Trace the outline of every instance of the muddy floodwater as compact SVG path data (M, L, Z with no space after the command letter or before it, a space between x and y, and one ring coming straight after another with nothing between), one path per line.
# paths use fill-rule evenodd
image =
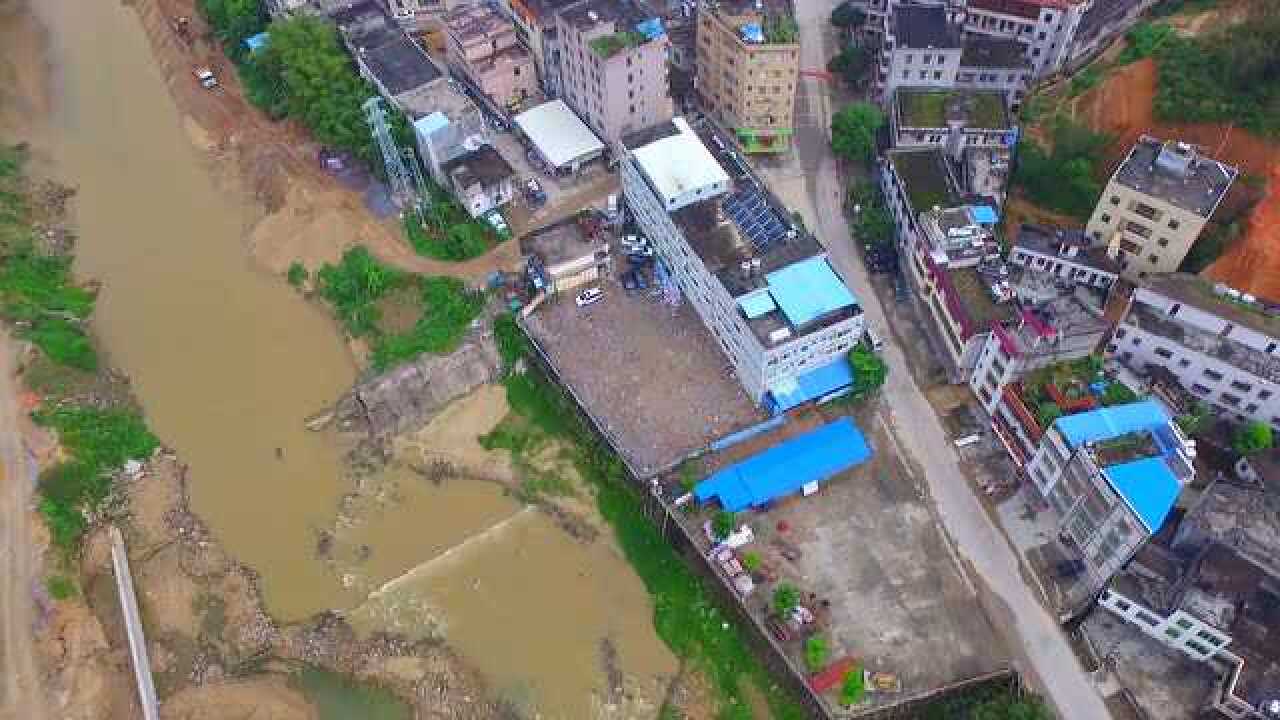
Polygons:
M31 3L51 34L51 98L47 126L35 129L37 151L55 173L77 187L78 272L103 282L95 324L113 363L129 373L154 430L190 464L193 504L232 553L259 572L268 608L282 620L298 619L328 608L348 613L358 627L442 635L489 676L495 689L545 718L599 716L602 699L619 700L616 685L639 690L656 703L611 713L620 717L653 716L661 699L660 678L674 671L674 661L653 633L649 597L605 534L588 543L571 537L542 512L522 507L492 483L455 481L437 487L410 475L398 479L398 499L353 531L368 555L346 571L316 553L321 531L334 527L340 498L352 488L341 472L341 449L325 436L305 431L302 420L337 398L356 377L352 358L327 313L251 263L243 240L261 213L228 173L193 146L133 9L119 0L41 0Z

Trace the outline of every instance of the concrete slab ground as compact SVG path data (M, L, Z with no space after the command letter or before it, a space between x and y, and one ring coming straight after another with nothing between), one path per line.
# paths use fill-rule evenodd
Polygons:
M873 459L823 484L815 496L786 498L767 511L740 514L739 519L751 525L757 539L741 550L762 556L762 584L746 599L752 611L765 614L777 583L790 582L802 592L802 604L815 610L834 659L846 655L859 659L868 670L894 672L902 682L902 692L868 696L874 704L887 703L1007 666L1010 657L984 612L930 510L925 491L908 473L873 409L865 409L855 420L874 450ZM837 418L841 410L828 406L796 419L793 423L804 429ZM802 639L794 638L783 644L803 667ZM764 445L776 443L794 431L786 429L759 441ZM712 456L707 465L721 464Z
M1124 623L1103 608L1093 613L1082 627L1098 655L1111 660L1103 663L1113 668L1112 678L1132 695L1133 699L1148 717L1166 720L1194 720L1209 697L1215 672L1209 665L1197 662L1147 636L1131 625Z
M493 134L491 138L494 146L512 167L518 180L516 198L503 209L516 236L568 217L587 207L605 208L609 193L620 194L619 174L606 171L602 160L590 163L577 174L569 177L556 177L534 169L526 156L526 148L512 132ZM540 207L532 207L527 201L524 194L525 181L535 177L547 195L547 201Z
M726 358L687 302L673 308L651 294L652 290L629 295L613 277L598 283L604 292L604 300L580 309L572 296L554 299L540 306L526 321L527 330L548 356L565 382L616 443L624 457L642 477L663 469L712 441L766 418L742 390ZM625 267L625 260L615 260L615 268Z

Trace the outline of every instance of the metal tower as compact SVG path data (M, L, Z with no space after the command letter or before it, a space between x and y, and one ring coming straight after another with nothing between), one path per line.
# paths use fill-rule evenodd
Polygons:
M414 205L420 221L425 222L425 211L431 204L433 200L425 181L418 159L412 149L405 147L402 151L405 161L411 170L417 192L417 198Z
M365 101L362 106L368 123L381 152L393 202L399 207L403 208L414 201L415 195L413 181L392 137L381 97L374 96Z

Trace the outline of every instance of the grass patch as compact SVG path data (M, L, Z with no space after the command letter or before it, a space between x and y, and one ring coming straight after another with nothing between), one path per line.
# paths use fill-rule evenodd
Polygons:
M346 251L338 265L324 265L316 275L319 295L330 303L344 329L352 336L369 339L372 349L371 364L375 370L380 371L412 359L422 353L447 353L456 348L485 304L483 293L469 290L456 278L420 276L402 272L381 264L361 246ZM410 327L399 321L391 328L384 319L382 301L401 292L417 304L420 315Z
M80 593L74 579L61 574L50 575L46 580L46 587L51 597L57 600L65 600L76 596Z
M57 363L86 371L97 370L98 356L82 326L94 307L94 293L73 284L70 271L71 258L47 255L28 245L5 257L0 267L0 316L16 325L18 336L30 341Z
M412 716L410 707L389 690L376 686L357 682L343 675L313 667L306 667L293 677L292 684L317 708L319 720L347 720L352 717L364 720L409 720Z
M627 481L623 463L589 431L577 413L570 397L535 366L525 373L509 373L505 380L511 411L528 424L566 444L574 454L580 475L592 486L599 511L612 528L622 550L653 598L655 631L677 656L692 662L714 682L722 713L732 717L749 711L744 688L751 683L763 693L775 719L804 718L804 711L776 684L748 646L743 630L640 511L642 499ZM530 345L509 339L502 343L508 353Z
M608 59L624 49L636 47L645 42L645 37L641 33L633 31L625 31L603 36L590 40L588 44L593 52L604 59Z
M483 255L495 246L499 240L490 225L470 216L455 199L433 184L429 184L429 205L422 219L415 213L406 213L403 222L405 233L410 244L419 255L445 261L464 261Z

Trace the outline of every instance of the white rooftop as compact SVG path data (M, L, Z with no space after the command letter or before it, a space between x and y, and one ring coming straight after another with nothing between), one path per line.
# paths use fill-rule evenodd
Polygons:
M536 147L545 159L555 167L562 167L603 152L604 145L584 122L561 99L554 99L515 116L514 122Z
M683 117L676 117L671 122L680 131L634 149L631 154L661 196L668 210L674 210L702 199L713 196L728 189L730 178Z

